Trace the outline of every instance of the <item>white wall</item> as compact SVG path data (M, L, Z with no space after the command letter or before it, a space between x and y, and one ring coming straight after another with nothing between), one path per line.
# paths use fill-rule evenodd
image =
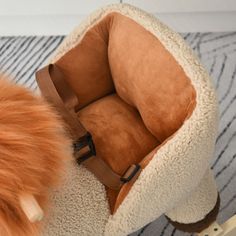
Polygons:
M125 0L125 2L135 5L136 5L147 11L151 12L168 13L173 13L194 12L192 13L201 12L219 12L236 11L236 4L235 0Z
M93 11L98 8L107 4L121 2L118 0L88 0L84 1L78 0L0 0L0 35L51 35L66 34L72 30L80 21ZM177 31L182 32L211 31L236 31L236 0L123 0L123 1L137 6L145 10L154 14L171 27Z

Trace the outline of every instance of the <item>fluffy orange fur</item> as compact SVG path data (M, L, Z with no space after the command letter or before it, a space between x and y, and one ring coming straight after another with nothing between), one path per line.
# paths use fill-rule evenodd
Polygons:
M71 159L70 141L66 136L63 130L63 124L51 107L40 97L36 96L26 89L11 83L0 77L0 235L9 236L37 236L40 227L40 223L31 223L26 217L19 205L19 194L24 193L33 194L44 210L48 203L47 198L49 194L49 189L57 184L60 177L63 172L63 167L66 161Z

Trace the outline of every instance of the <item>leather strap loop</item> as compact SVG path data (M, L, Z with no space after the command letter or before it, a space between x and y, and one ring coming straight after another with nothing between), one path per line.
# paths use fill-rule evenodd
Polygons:
M57 66L51 64L39 70L36 74L36 79L40 89L43 95L49 103L53 104L62 116L65 122L67 123L69 131L74 141L74 145L75 155L79 164L81 163L95 175L101 183L102 183L110 189L119 190L123 184L131 180L141 169L138 165L133 165L126 171L124 176L121 176L114 172L108 164L102 159L96 156L96 151L91 136L78 119L75 109L78 104L78 100L76 95L64 78L64 76ZM90 135L90 139L84 140L88 137L88 133ZM82 149L86 149L87 148L86 152Z
M82 125L78 119L75 112L72 103L77 104L77 99L74 93L71 90L71 94L69 91L70 90L69 85L64 82L64 84L60 83L65 80L62 79L62 74L60 75L61 79L57 78L57 87L53 78L52 80L51 74L54 75L56 70L59 75L58 68L51 64L36 72L36 79L39 87L43 95L49 103L53 104L67 124L68 124L68 128L73 139L76 140L85 135L87 131ZM68 96L66 95L70 94L70 101L64 102ZM59 88L65 88L65 90L62 94L63 89L60 89L61 93L59 95Z

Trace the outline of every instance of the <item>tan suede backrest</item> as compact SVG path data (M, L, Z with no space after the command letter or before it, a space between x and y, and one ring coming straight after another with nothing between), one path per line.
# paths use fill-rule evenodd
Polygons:
M116 90L120 97L130 104L135 106L140 113L145 124L151 133L157 137L159 141L162 141L175 132L181 125L187 115L189 105L195 97L195 93L190 81L185 74L183 70L173 57L163 46L158 39L142 27L128 18L117 14L113 18L112 25L110 32L108 54L111 71L115 85Z

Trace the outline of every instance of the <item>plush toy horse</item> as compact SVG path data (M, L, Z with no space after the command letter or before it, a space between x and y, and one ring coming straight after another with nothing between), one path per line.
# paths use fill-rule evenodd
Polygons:
M56 53L50 64L36 74L42 94L51 105L46 105L42 99L23 89L2 80L0 86L0 153L1 157L0 162L0 225L1 235L37 235L40 226L34 222L41 219L46 209L51 209L44 219L41 236L72 236L76 235L89 236L125 236L139 229L164 214L176 228L189 232L200 232L214 222L218 213L220 200L213 175L209 163L213 155L218 122L217 115L218 108L214 89L209 76L189 47L180 36L152 16L130 5L120 4L104 7L93 14L67 37ZM63 184L52 193L50 199L53 207L47 208L45 204L51 188L61 175L63 165L65 168ZM72 142L74 150L74 162L70 162ZM63 127L67 130L67 136L63 131Z
M55 209L45 224L44 235L86 235L125 236L139 229L164 214L176 228L189 232L200 232L209 226L215 220L218 213L220 201L213 174L209 163L213 155L218 123L218 107L213 85L206 71L181 36L171 30L157 19L143 11L127 4L116 4L102 8L90 16L70 34L66 38L53 57L50 64L37 73L38 81L41 91L48 101L56 107L68 125L68 130L74 142L76 163L69 168L64 187L54 194Z

